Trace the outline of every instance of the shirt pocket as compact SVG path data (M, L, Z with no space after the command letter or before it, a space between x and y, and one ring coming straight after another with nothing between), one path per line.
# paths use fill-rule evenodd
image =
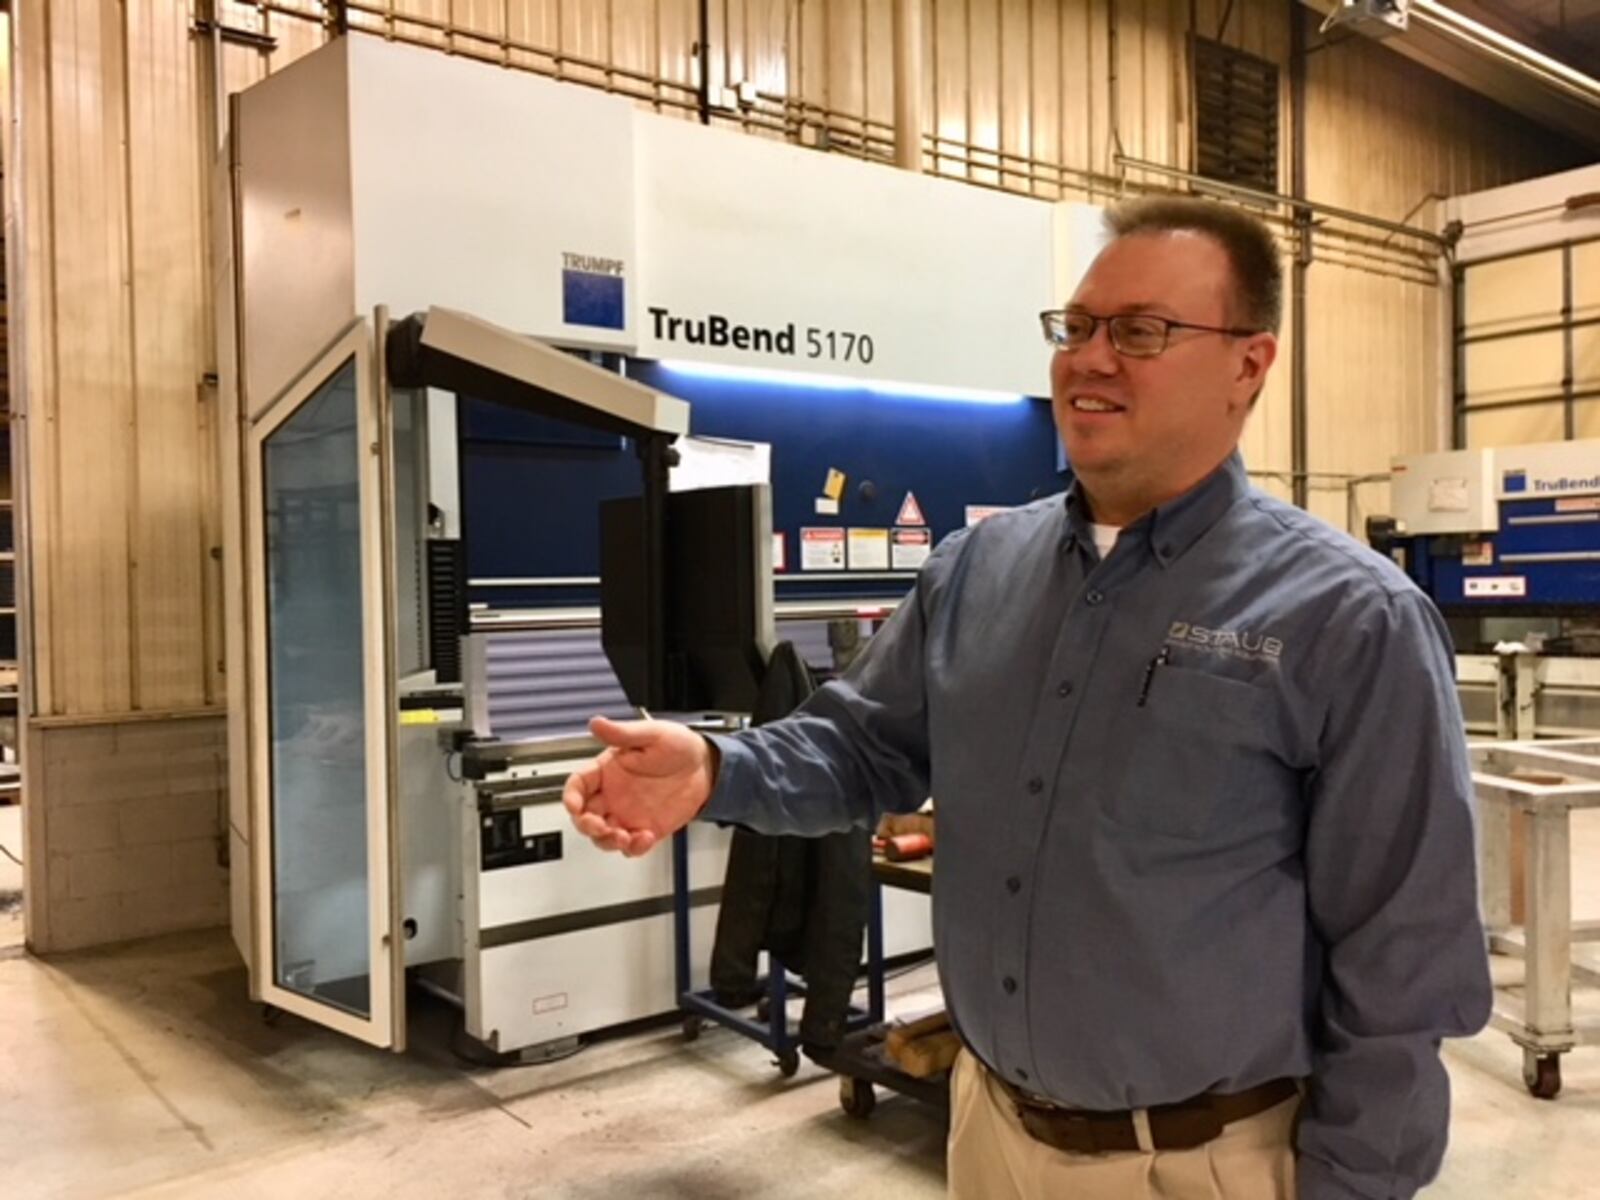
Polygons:
M1263 761L1272 754L1271 696L1264 688L1195 669L1165 665L1155 670L1144 703L1131 712L1131 732L1120 782L1107 794L1106 815L1118 824L1143 831L1186 839L1202 839L1211 831L1223 806L1255 777Z

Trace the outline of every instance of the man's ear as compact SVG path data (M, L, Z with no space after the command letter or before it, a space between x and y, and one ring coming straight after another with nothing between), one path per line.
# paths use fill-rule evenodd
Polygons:
M1275 335L1263 332L1249 336L1243 343L1236 383L1244 396L1248 397L1251 405L1264 387L1268 373L1276 358L1278 342Z

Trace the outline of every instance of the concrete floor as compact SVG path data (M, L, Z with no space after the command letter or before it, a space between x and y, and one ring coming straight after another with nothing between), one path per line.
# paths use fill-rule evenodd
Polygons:
M551 1066L493 1070L463 1065L448 1050L449 1013L424 997L415 1002L413 1051L402 1058L366 1049L288 1016L269 1027L246 1001L245 978L226 935L219 932L166 938L43 962L0 948L0 1197L225 1197L230 1200L294 1197L548 1197L574 1200L784 1198L869 1194L889 1200L943 1195L943 1126L936 1114L902 1098L885 1098L867 1123L841 1114L834 1080L808 1062L793 1081L781 1080L761 1049L718 1029L685 1046L674 1026L601 1043ZM1590 1196L1600 1175L1600 1049L1581 1050L1565 1059L1565 1092L1555 1104L1532 1100L1520 1084L1520 1055L1503 1034L1490 1033L1446 1049L1455 1089L1453 1148L1430 1200ZM903 1012L929 1008L933 971L925 967L891 983L892 1006ZM1580 863L1600 863L1600 814L1585 814L1574 837ZM1600 872L1577 870L1575 909L1600 916ZM17 930L0 915L0 947ZM1584 994L1585 1007L1600 1012L1600 995Z

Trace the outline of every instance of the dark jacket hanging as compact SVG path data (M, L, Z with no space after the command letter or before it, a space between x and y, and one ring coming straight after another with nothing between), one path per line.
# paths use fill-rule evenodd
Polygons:
M863 828L813 838L771 837L736 827L732 839L711 963L711 983L720 1003L736 1008L752 1002L763 992L756 979L757 956L762 949L806 980L806 999L799 1031L804 1050L814 1059L837 1047L844 1036L850 1000L861 962L862 942L870 905L871 830ZM784 642L775 647L752 719L758 725L787 716L816 688L811 672L791 643Z

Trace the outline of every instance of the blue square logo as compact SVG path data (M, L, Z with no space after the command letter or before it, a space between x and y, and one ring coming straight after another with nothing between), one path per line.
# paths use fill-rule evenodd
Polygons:
M1521 493L1527 491L1527 478L1525 470L1508 470L1503 473L1502 490L1507 493Z
M563 319L566 324L617 330L625 329L624 280L621 276L598 274L570 269L563 269Z

